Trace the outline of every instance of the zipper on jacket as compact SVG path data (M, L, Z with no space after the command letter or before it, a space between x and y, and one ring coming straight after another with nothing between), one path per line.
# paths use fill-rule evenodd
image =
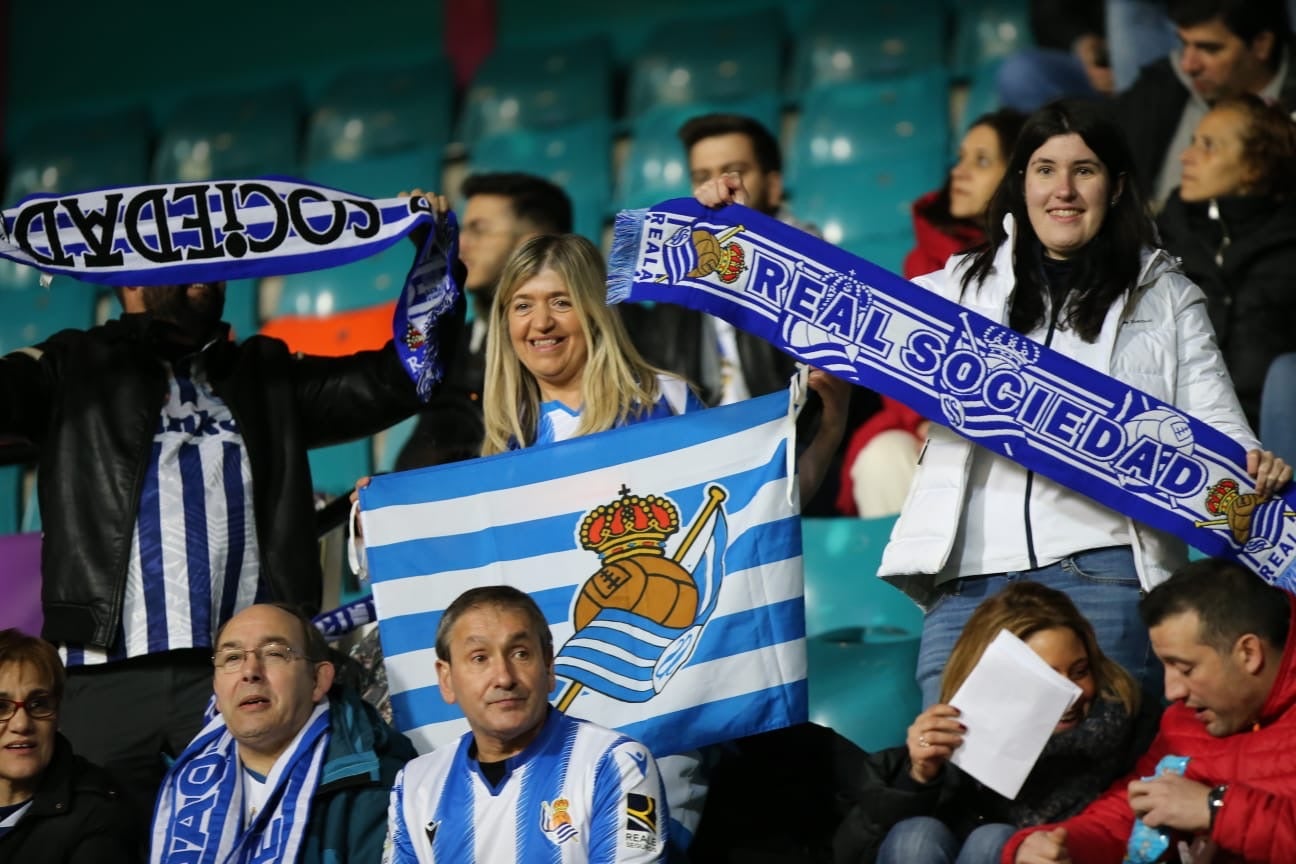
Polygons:
M1028 470L1025 487L1024 502L1024 518L1025 536L1028 554L1029 569L1035 569L1039 566L1034 544L1031 514L1031 498L1035 471ZM1045 348L1051 347L1052 336L1054 335L1057 315L1056 311L1050 310L1049 324L1044 343Z

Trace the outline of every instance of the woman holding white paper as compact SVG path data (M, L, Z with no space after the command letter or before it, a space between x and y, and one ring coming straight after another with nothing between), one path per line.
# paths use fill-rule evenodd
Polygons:
M941 701L922 712L908 730L906 745L869 756L869 775L861 780L856 803L836 834L833 853L838 864L972 864L997 861L1007 839L1020 827L1050 822L1078 812L1132 765L1155 729L1155 711L1139 712L1140 692L1132 677L1099 649L1092 627L1065 594L1037 583L1019 582L983 602L971 616L951 655L941 685ZM1008 800L948 762L968 734L956 708L948 704L1001 630L1018 637L1056 672L1080 688L1080 695L1060 719L1016 797Z
M1133 176L1134 164L1123 134L1100 105L1063 101L1046 106L1027 119L988 211L988 245L949 260L945 269L913 281L1096 370L1128 384L1212 426L1247 449L1247 470L1263 498L1291 480L1291 468L1260 447L1246 420L1217 347L1202 292L1156 244L1153 226ZM1067 593L1093 625L1104 651L1131 671L1149 692L1158 692L1160 672L1136 609L1140 593L1165 580L1188 557L1186 544L974 443L933 421L916 475L878 571L926 608L917 674L925 705L935 701L939 677L959 632L978 603L1018 580L1043 582ZM1172 447L1186 443L1174 437L1178 414L1162 409L1147 412L1144 432Z

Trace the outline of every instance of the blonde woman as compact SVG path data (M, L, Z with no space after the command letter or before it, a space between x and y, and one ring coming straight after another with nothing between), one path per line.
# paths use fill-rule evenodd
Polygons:
M605 264L597 249L583 237L569 234L535 237L517 249L504 267L491 311L483 402L485 422L484 455L550 443L647 420L700 410L705 407L683 380L648 364L630 341L617 309L605 305ZM813 370L808 384L824 401L818 431L797 460L801 500L806 501L818 487L844 431L849 384L822 371Z
M484 391L485 436L482 455L563 440L646 420L704 408L684 381L648 364L630 341L618 311L604 304L605 272L601 254L585 237L570 234L535 237L517 249L505 265L491 310Z

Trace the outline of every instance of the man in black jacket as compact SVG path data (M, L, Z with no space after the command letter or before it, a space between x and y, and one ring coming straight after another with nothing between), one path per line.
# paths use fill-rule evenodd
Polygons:
M420 403L392 346L336 359L291 354L282 342L257 335L235 344L222 320L223 283L118 289L124 315L89 331L64 331L0 360L0 432L29 439L39 450L38 493L45 535L42 554L43 636L57 644L69 669L67 705L61 726L79 752L110 770L146 816L164 768L162 753L178 754L198 730L211 688L211 641L218 627L238 611L260 600L287 601L318 610L322 587L307 450L372 434L410 415ZM462 320L449 315L440 332L452 342Z
M1215 100L1248 92L1282 103L1288 110L1296 110L1296 69L1292 69L1292 37L1285 0L1174 0L1169 5L1169 15L1176 27L1183 47L1167 57L1144 68L1136 82L1117 99L1117 115L1133 151L1137 174L1135 179L1158 206L1179 185L1181 174L1180 155L1191 141L1195 128Z

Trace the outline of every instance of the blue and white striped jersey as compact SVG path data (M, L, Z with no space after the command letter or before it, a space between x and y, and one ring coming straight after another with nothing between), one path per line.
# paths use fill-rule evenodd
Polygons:
M704 410L705 406L692 391L684 380L674 376L664 374L658 376L659 398L650 410L630 419L632 423L673 416L692 411ZM535 445L568 440L574 436L581 419L581 413L556 400L541 404Z
M59 650L68 666L97 664L176 649L211 646L218 625L262 596L249 462L243 440L229 407L213 392L201 367L186 370L182 360L178 370L167 364L169 394L159 416L148 458L128 567L121 633L110 651L67 645Z
M399 775L391 794L386 864L480 864L504 862L570 864L612 864L665 861L668 816L656 762L643 745L619 733L551 709L540 734L521 754L506 761L506 773L496 788L482 775L478 761L469 755L473 733L466 733L455 746L445 747L411 761Z

